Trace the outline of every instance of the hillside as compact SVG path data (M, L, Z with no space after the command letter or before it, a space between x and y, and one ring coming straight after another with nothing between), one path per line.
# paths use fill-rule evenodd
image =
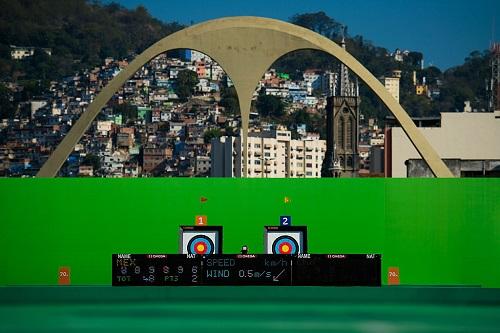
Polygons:
M115 3L104 4L98 1L74 0L70 1L52 0L0 0L0 81L15 82L34 90L43 90L50 80L56 80L84 68L89 68L101 63L105 57L121 58L140 52L159 39L182 28L180 24L162 22L152 17L144 7L140 6L131 11ZM416 116L436 115L441 111L462 110L464 100L471 100L473 108L480 110L486 108L487 97L484 90L485 81L489 74L488 62L489 52L474 52L466 59L464 64L443 72L434 66L420 70L421 52L411 52L405 56L404 61L399 62L388 56L389 51L366 40L361 36L351 36L347 33L347 49L377 77L385 75L396 69L402 70L401 89L401 103L410 114ZM336 70L336 60L326 54L310 51L298 51L281 58L275 65L278 70L290 73L292 78L300 77L303 70L310 68ZM295 15L289 21L315 31L337 42L341 39L343 25L322 12ZM389 113L368 89L361 84L362 103L361 110L366 116L382 119ZM52 56L48 56L42 51L37 51L34 56L21 61L13 61L10 56L10 45L52 48ZM413 84L413 71L417 72L419 82L425 77L430 87L434 87L440 93L431 99L425 96L417 96ZM1 100L8 99L8 92L0 88Z
M56 79L80 69L100 64L105 57L123 58L132 53L140 52L159 39L182 28L178 23L165 23L153 18L142 5L134 10L126 9L116 3L104 4L96 1L74 0L70 1L52 0L0 0L0 66L1 80L32 79ZM11 61L10 56L10 45L23 46L32 46L40 48L51 48L53 52L51 57L47 57L43 52L38 52L35 56L23 61Z

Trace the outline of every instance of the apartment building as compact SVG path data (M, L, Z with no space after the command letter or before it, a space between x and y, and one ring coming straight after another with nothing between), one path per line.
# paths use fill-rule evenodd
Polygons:
M309 139L299 140L291 140L291 132L280 126L277 130L263 131L253 130L248 133L248 172L247 177L252 178L321 178L321 168L326 148L326 141ZM242 177L244 170L243 166L241 137L221 137L212 141L211 158L212 162L211 177Z

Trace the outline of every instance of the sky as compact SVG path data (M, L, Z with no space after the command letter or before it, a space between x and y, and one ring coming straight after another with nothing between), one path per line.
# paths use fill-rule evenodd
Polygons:
M183 24L199 23L211 19L229 16L263 16L288 21L293 14L324 11L327 15L348 26L349 35L361 35L375 44L393 51L397 48L404 50L418 51L424 54L425 64L436 66L443 70L463 63L465 58L474 50L482 51L488 49L492 39L500 40L500 0L422 0L418 1L398 0L244 0L192 0L188 1L166 0L113 0L128 8L134 8L142 4L148 9L152 16L167 22L176 21Z

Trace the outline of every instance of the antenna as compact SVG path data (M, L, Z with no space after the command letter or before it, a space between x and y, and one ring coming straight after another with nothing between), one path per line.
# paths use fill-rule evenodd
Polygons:
M342 42L344 42L345 41L347 26L343 24L341 27L341 32Z
M494 45L495 41L495 35L496 23L496 19L495 14L493 14L492 23L491 39L490 44L490 48Z

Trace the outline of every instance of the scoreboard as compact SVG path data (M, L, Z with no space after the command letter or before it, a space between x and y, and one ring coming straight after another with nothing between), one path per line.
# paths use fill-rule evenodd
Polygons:
M227 285L268 286L381 286L381 254L309 254L287 255L260 254L208 255L176 254L113 254L112 259L112 286L119 286L219 286Z

